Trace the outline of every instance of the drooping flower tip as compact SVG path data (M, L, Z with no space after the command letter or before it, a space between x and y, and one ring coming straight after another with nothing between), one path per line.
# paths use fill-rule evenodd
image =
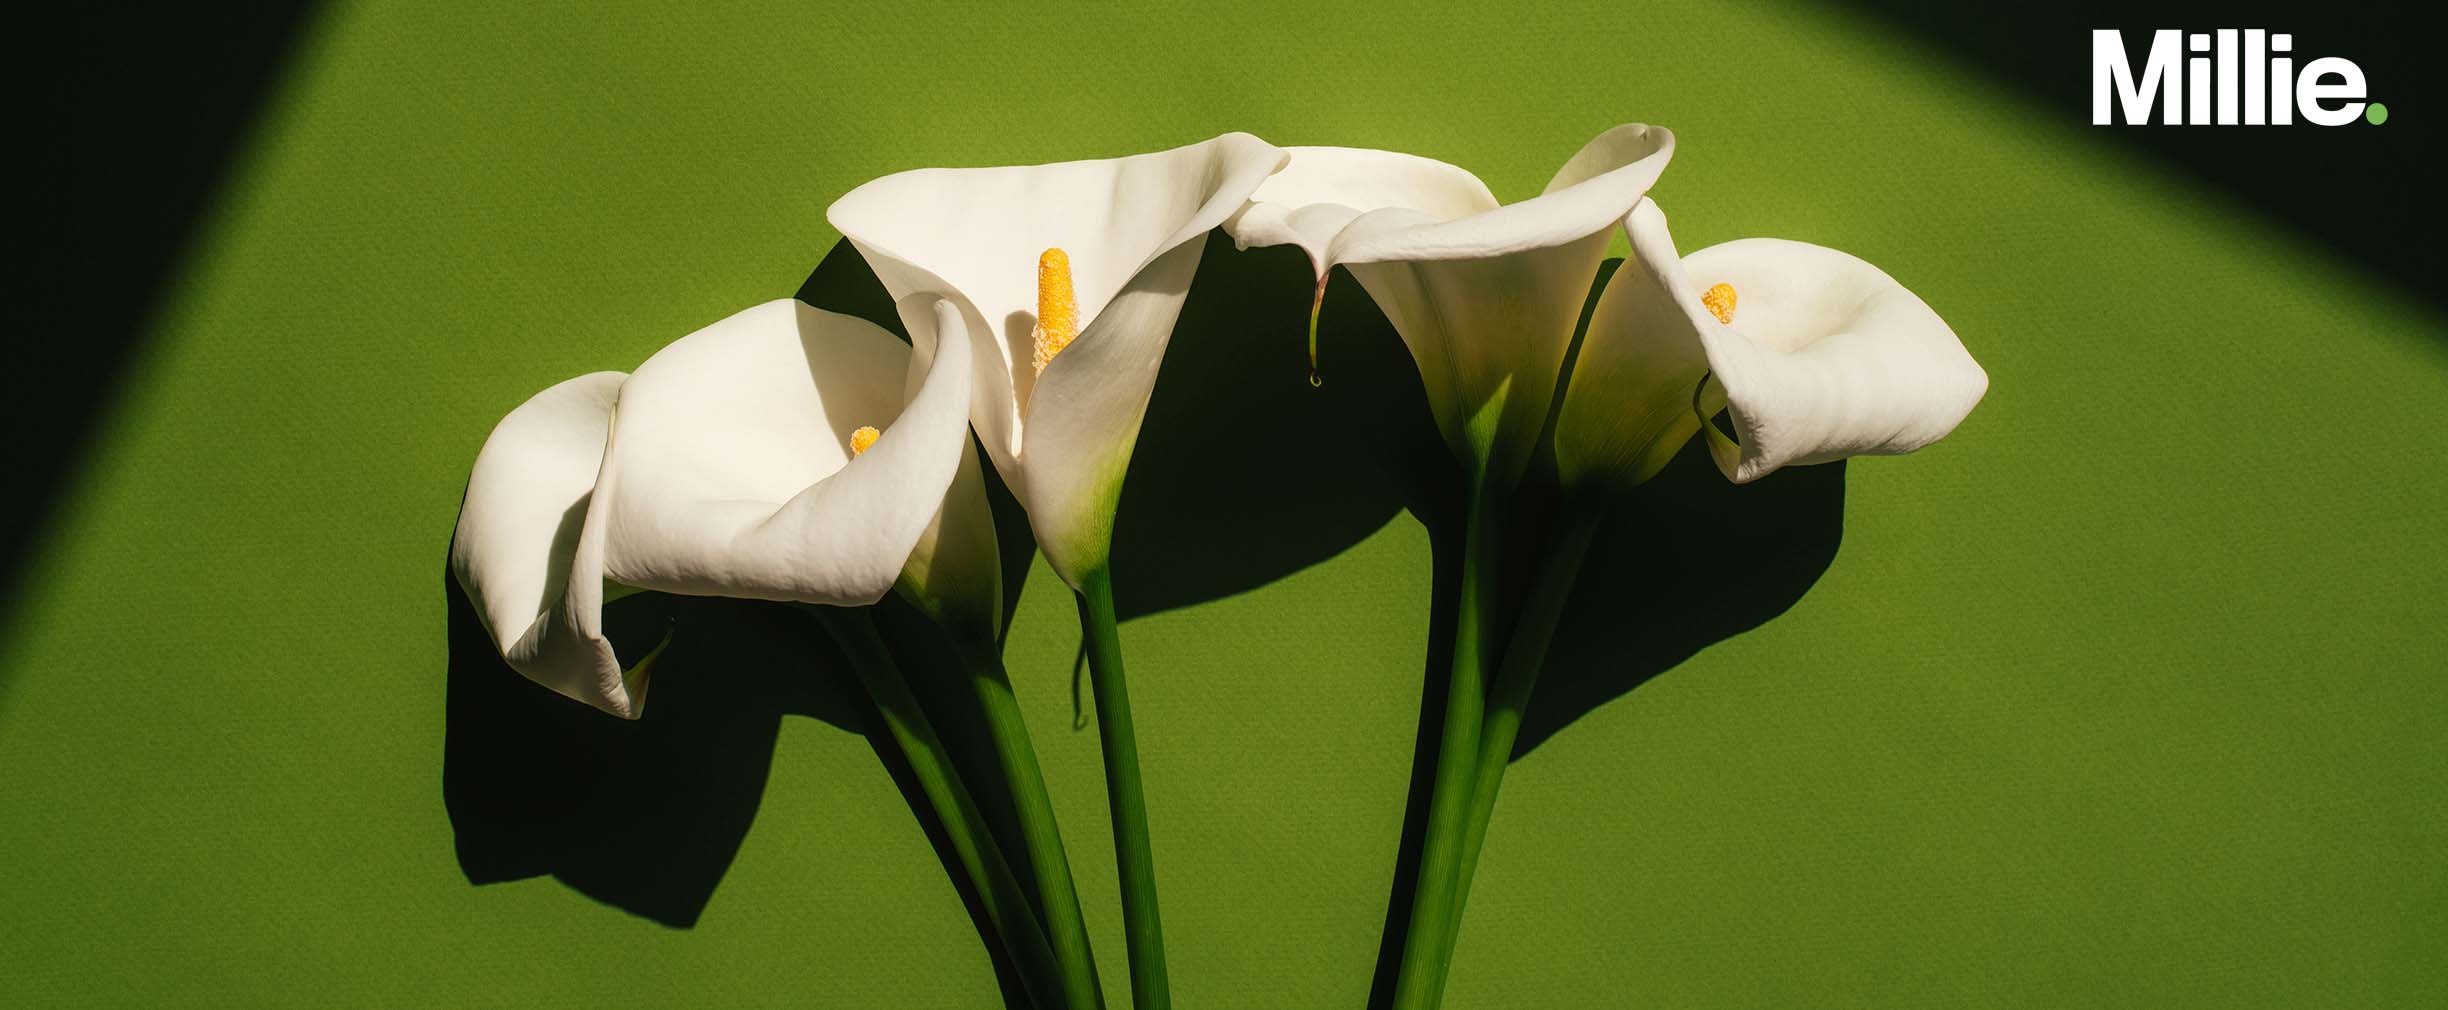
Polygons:
M1079 333L1078 313L1069 257L1061 248L1049 248L1041 254L1038 266L1037 322L1033 334L1032 364L1035 372L1041 374L1050 363Z
M1737 296L1735 288L1731 284L1721 282L1714 285L1705 291L1701 297L1701 302L1716 319L1722 324L1730 325L1737 306Z
M863 455L880 437L880 431L873 426L861 426L852 432L849 439L849 449L853 458Z

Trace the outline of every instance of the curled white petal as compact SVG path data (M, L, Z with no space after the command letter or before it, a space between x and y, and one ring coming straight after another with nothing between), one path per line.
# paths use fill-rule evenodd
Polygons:
M1678 258L1662 211L1646 200L1625 222L1634 250L1601 299L1558 422L1557 452L1567 476L1624 475L1643 448L1671 429L1675 411L1689 411L1704 375L1733 419L1736 438L1710 437L1712 456L1729 479L1746 483L1784 466L1915 451L1950 433L1986 393L1987 376L1936 312L1882 270L1847 253L1804 243L1762 237L1725 243ZM1704 294L1722 283L1734 294L1730 321L1721 321L1701 302Z
M1101 564L1112 535L1113 513L1139 428L1172 331L1203 252L1203 243L1187 241L1145 268L1045 370L1030 405L1026 448L1015 492L1027 506L1033 530L1049 565L1069 581Z
M1204 235L1243 205L1248 195L1285 160L1281 149L1236 132L1182 148L1122 158L1015 167L915 170L872 180L832 204L827 219L859 249L898 304L914 341L925 351L945 328L932 313L915 311L925 295L946 299L956 307L978 375L970 415L991 459L1022 503L1058 572L1071 581L1102 560L1105 543L1094 538L1109 523L1120 480ZM1039 254L1052 247L1068 252L1082 332L1040 375L1031 365ZM1027 479L1025 468L1055 456L1068 475L1060 496L1035 492L1055 482ZM1068 433L1039 444L1030 429L1041 426ZM1037 393L1079 381L1071 393ZM1109 308L1127 304L1116 320L1104 320ZM1089 378L1063 378L1083 370L1099 373Z
M470 476L450 553L453 571L506 662L521 674L559 693L626 719L638 716L646 681L625 682L622 667L600 630L601 567L578 550L624 374L599 372L571 379L544 390L505 416L480 450ZM572 587L590 587L573 599Z
M933 355L906 406L903 395L912 367L912 349L870 322L782 299L743 311L672 343L639 367L624 388L580 555L599 549L608 577L625 584L677 593L848 605L870 604L891 588L934 519L968 447L966 409L970 395L970 358L962 354ZM871 448L853 458L849 440L861 426L882 430Z

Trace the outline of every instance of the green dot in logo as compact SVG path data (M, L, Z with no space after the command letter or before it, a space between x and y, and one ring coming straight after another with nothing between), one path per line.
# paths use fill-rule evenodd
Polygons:
M2373 102L2366 105L2365 118L2371 125L2381 125L2387 121L2389 113L2388 109L2383 103Z

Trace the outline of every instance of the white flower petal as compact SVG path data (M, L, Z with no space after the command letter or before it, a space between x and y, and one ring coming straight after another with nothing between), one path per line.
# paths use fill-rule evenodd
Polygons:
M1642 200L1625 222L1633 250L1610 278L1593 313L1588 332L1570 375L1553 442L1560 475L1569 486L1594 480L1628 486L1648 480L1699 428L1693 399L1709 367L1697 334L1701 325L1718 326L1691 289L1655 201Z
M1114 509L1161 362L1204 248L1202 242L1186 242L1154 261L1134 279L1045 370L1029 406L1026 449L1016 494L1027 507L1038 543L1050 566L1076 589L1078 576L1101 566L1111 541Z
M954 479L946 491L940 513L914 546L895 590L943 628L972 641L992 642L1001 638L1003 610L1002 562L992 513L976 452L964 445Z
M606 446L615 400L626 376L618 372L600 372L571 379L544 390L505 416L480 450L470 476L451 550L452 570L507 663L521 674L559 693L624 718L636 718L643 701L644 679L629 685L593 611L601 607L601 565L578 563L578 546ZM570 586L591 586L594 591L569 600Z
M846 605L871 604L895 584L915 546L934 521L967 446L970 357L959 353L934 356L914 397L902 400L913 352L874 323L780 299L741 312L672 343L640 366L622 389L614 429L580 555L599 548L611 579L667 592ZM881 436L865 454L852 458L849 439L863 425L881 429Z
M1293 147L1283 168L1259 186L1245 207L1223 225L1241 249L1296 244L1306 250L1320 278L1328 271L1327 246L1353 219L1368 212L1393 207L1414 209L1439 222L1495 211L1500 205L1481 180L1463 169L1440 161L1397 152L1339 147Z
M1615 227L1656 181L1672 158L1675 141L1669 129L1643 124L1628 124L1609 129L1583 146L1553 178L1541 196L1467 217L1401 220L1396 227L1375 226L1365 214L1331 244L1328 258L1334 263L1482 259L1569 244ZM1415 211L1435 216L1435 208L1413 207Z
M1105 306L1160 257L1200 237L1242 206L1248 194L1284 161L1283 151L1247 134L1232 133L1186 147L1129 157L1028 166L913 170L872 180L833 203L826 216L863 254L894 298L908 308L912 294L931 294L954 301L976 340L979 378L973 420L994 461L1017 493L1024 405L1037 379L1030 363L1038 255L1050 248L1063 248L1070 258L1083 333ZM904 310L914 340L929 326ZM1135 433L1135 417L1115 420Z
M1741 239L1677 259L1663 213L1646 200L1625 222L1634 250L1602 298L1573 377L1557 433L1558 459L1568 478L1612 472L1617 480L1638 466L1634 458L1673 432L1672 412L1691 410L1698 382L1706 374L1722 392L1736 429L1733 442L1709 428L1712 454L1729 479L1746 483L1784 466L1914 451L1948 434L1983 397L1988 378L1944 321L1916 296L1876 267L1834 249L1778 239ZM1730 323L1721 322L1700 302L1703 294L1722 282L1735 292Z

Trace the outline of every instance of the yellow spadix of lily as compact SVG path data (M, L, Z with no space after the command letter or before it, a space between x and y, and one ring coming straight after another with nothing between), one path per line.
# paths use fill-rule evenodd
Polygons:
M849 439L849 450L853 458L860 456L873 446L880 437L880 432L875 426L861 426L852 432Z
M1033 334L1032 364L1035 373L1041 374L1050 363L1079 333L1078 314L1069 256L1061 248L1049 248L1041 254L1038 265L1037 321Z
M1705 291L1701 297L1702 305L1722 324L1730 325L1737 306L1737 290L1730 284L1721 282L1714 285Z

